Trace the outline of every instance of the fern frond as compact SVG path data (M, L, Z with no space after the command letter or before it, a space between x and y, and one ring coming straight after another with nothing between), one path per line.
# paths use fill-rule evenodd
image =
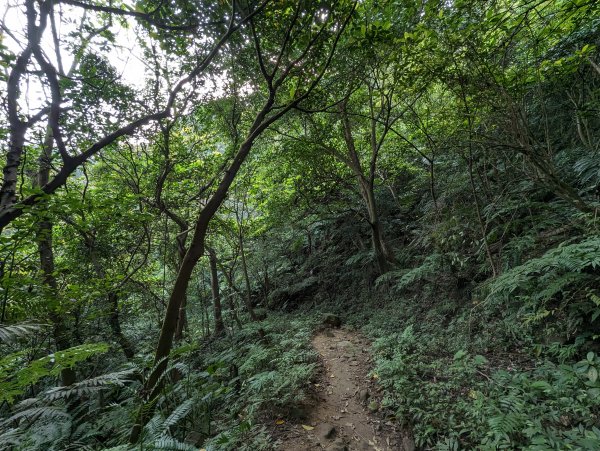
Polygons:
M544 276L545 289L540 290L542 297L547 298L582 280L586 277L584 271L589 268L594 269L600 267L600 236L592 236L578 243L564 244L548 251L541 257L532 259L505 272L489 284L490 293L487 298L492 299L510 295L520 289L531 291L537 288L537 284Z
M369 250L364 250L366 251L361 251L353 255L346 260L344 264L346 266L350 266L359 265L363 266L368 264L374 261L374 256L373 252Z
M0 325L0 342L7 343L13 342L19 339L21 339L34 334L40 331L40 330L46 326L42 324L24 323L19 324L11 325Z
M32 422L42 419L50 419L58 421L70 421L71 417L62 407L43 406L41 407L36 407L27 409L16 413L3 421L0 425L4 426L13 423L18 423L23 420L26 420Z
M399 291L404 290L414 283L433 275L438 271L441 263L441 255L437 254L432 254L426 258L421 265L414 268L394 271L384 274L377 279L376 286L386 282L397 281L394 286L394 290Z
M184 443L170 437L164 436L158 439L153 443L147 445L147 449L157 450L180 451L197 451L197 448L189 444Z
M0 449L11 449L11 446L17 445L21 441L21 437L24 432L18 428L10 428L0 434Z
M77 396L88 395L98 391L117 386L120 387L124 386L126 382L130 380L131 376L135 371L131 369L115 372L102 375L81 381L70 386L53 388L47 391L43 394L43 398L52 401L59 399L66 399L70 397Z
M162 426L165 433L169 430L168 429L176 424L183 418L189 414L193 407L195 400L193 399L188 399L175 409L165 420Z

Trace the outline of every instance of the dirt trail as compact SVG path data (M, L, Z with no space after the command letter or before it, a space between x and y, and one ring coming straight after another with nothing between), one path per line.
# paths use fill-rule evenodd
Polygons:
M379 412L379 398L375 384L368 374L372 366L368 348L369 342L356 333L342 329L323 332L313 337L313 346L319 354L322 365L322 371L318 381L314 384L315 392L314 402L296 421L292 420L280 421L273 433L280 438L278 450L287 451L327 450L332 451L390 451L415 449L402 440L392 423L385 420Z

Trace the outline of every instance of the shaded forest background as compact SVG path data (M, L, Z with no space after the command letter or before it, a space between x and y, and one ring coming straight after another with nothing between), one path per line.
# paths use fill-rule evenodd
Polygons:
M118 3L99 0L8 0L0 40L3 176L0 191L0 448L14 450L125 449L272 449L267 412L285 412L303 401L318 366L309 338L328 312L372 339L375 364L372 374L386 394L380 409L412 437L418 449L600 449L600 238L598 221L600 169L600 5L587 0L377 1L234 0L230 2L155 0ZM144 70L126 74L114 54L132 47Z

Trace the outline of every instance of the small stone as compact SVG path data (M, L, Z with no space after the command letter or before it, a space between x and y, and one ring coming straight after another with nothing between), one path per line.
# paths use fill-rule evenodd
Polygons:
M370 395L368 391L369 390L363 389L359 391L359 401L363 404L365 404L368 399Z
M359 364L359 362L355 360L352 361L351 360L349 364L352 366L358 366Z
M308 417L308 413L306 408L299 406L294 406L289 409L289 415L292 419L299 420L304 420Z
M337 439L336 441L332 443L329 447L325 448L329 451L348 451L348 448L342 439Z
M331 439L335 436L336 431L334 426L330 424L326 423L323 423L318 426L317 430L317 434L319 438L326 440Z
M402 445L404 450L407 451L415 451L416 448L414 440L410 437L405 436L402 440Z
M184 442L195 446L201 446L204 441L205 436L201 433L196 431L190 431L186 436L184 440Z
M353 346L353 345L350 341L344 340L340 341L335 346L340 349L348 348L352 348Z
M327 313L323 315L322 324L335 328L339 328L341 325L341 321L340 317L334 314L331 313Z

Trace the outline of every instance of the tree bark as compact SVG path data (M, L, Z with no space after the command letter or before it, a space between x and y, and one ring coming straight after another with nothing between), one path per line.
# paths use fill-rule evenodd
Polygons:
M379 216L373 188L372 184L364 183L363 181L363 198L367 207L369 218L369 223L372 233L372 239L373 247L380 273L384 274L390 270L390 263L393 259L391 253L386 244L381 223Z
M42 217L35 227L37 245L44 285L46 286L49 296L60 304L58 297L58 287L55 275L55 267L52 236L53 236L53 225L50 219L46 201L42 199L39 211ZM49 180L53 142L52 131L47 127L41 155L38 161L38 176L32 181L35 187L43 186ZM56 311L51 305L49 316L53 326L53 335L57 350L61 351L71 347L69 331L61 311ZM64 386L72 385L76 380L75 371L70 368L66 368L61 371L61 381Z
M182 339L184 331L187 326L187 296L184 296L181 302L179 309L176 328L175 333L175 340L178 341ZM178 246L178 253L180 261L180 266L182 265L184 260L186 251L185 248L185 242L187 238L187 232L183 231L177 238Z
M345 103L341 103L339 107L345 143L346 143L347 157L341 157L342 162L346 164L353 173L357 179L361 196L367 209L368 216L368 220L371 230L373 249L380 274L384 274L390 270L390 263L394 260L392 253L386 244L383 231L378 213L378 209L374 193L374 178L366 176L362 167L356 147L354 138L352 132L352 127L347 114Z
M27 22L27 46L17 58L7 80L7 97L6 101L8 112L8 118L10 126L10 133L8 149L6 156L6 162L3 168L3 181L0 190L0 212L4 212L13 206L17 200L16 189L25 141L25 137L28 129L28 123L20 119L18 100L21 92L20 87L21 79L25 73L33 55L34 49L39 47L43 32L46 27L49 10L49 3L40 8L39 18L32 0L25 2ZM48 141L48 134L47 132L44 147ZM50 146L52 146L52 136L50 132ZM35 23L39 19L39 26Z
M120 314L118 302L118 295L114 292L109 292L107 299L108 299L108 306L110 310L109 319L109 324L117 342L118 343L127 359L130 360L135 356L135 348L129 339L123 334L120 319Z
M209 223L226 197L229 188L251 149L254 140L256 128L253 126L251 135L242 143L233 161L223 177L216 190L201 211L196 221L193 237L182 262L169 299L156 349L153 369L146 382L144 390L148 395L147 399L152 403L159 395L164 381L162 377L168 365L168 359L174 339L180 308L187 293L187 289L194 269L200 257L205 253L205 239ZM137 443L143 426L148 421L153 409L142 408L136 422L132 428L129 439L130 443ZM272 97L257 117L255 122L256 126L260 125L273 104Z

